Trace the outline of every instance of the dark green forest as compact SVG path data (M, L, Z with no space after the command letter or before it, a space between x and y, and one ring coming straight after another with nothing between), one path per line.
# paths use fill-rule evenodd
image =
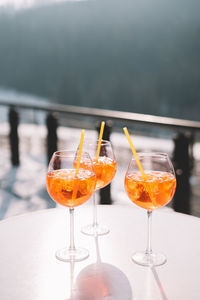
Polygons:
M99 0L97 1L67 2L16 11L10 10L0 10L0 87L11 89L49 98L50 101L67 104L152 114L196 120L200 120L200 17L200 0L131 0Z

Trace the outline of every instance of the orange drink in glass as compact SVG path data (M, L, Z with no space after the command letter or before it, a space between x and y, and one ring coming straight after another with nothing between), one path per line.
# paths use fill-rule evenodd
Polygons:
M95 160L97 159L92 159L93 161L94 170L96 175L96 190L100 189L104 187L109 183L111 182L115 175L117 167L117 164L115 160L105 156L103 157L99 157L98 161ZM80 164L83 169L87 169L87 164L82 162ZM75 165L76 167L76 162Z
M105 156L103 157L99 157L98 161L97 162L94 158L93 161L94 169L96 176L96 190L100 189L104 187L109 183L111 182L115 175L117 167L117 164L115 160L111 158Z
M176 187L176 180L173 166L167 154L165 153L139 153L133 156L127 169L124 182L125 190L129 198L133 203L147 211L148 221L148 235L146 252L137 252L133 254L132 258L135 263L145 266L158 266L164 264L166 261L166 257L161 253L153 253L151 246L151 225L152 211L166 205L172 200Z
M116 162L111 142L106 140L100 140L100 150L98 158L96 158L97 148L99 144L99 140L85 140L84 142L83 149L89 153L92 159L95 173L96 175L96 185L95 190L98 190L108 185L113 179L116 173L117 167L117 162ZM93 223L86 226L82 228L82 233L89 235L103 235L108 233L109 229L105 226L99 225L97 219L97 206L95 192L93 195ZM80 163L83 168L88 168L83 166L83 162Z
M172 198L174 194L176 186L176 180L174 175L168 172L154 171L145 172L146 178L145 181L143 177L140 172L133 172L129 174L125 177L125 189L128 196L132 202L141 207L147 209L152 210L166 205Z
M47 174L47 189L49 194L54 201L64 206L69 207L75 207L82 204L88 200L91 196L93 194L94 188L96 184L96 178L95 174L87 170L80 169L77 175L75 169L69 170L59 170L49 171Z
M81 205L89 199L93 193L95 189L96 185L96 175L94 171L93 163L88 153L84 152L81 155L81 160L83 163L83 165L87 165L87 168L82 168L81 164L78 168L74 168L77 164L77 152L73 151L56 151L53 155L50 161L46 178L46 182L47 190L51 198L57 203L69 208L70 216L70 244L69 248L60 249L56 252L56 256L59 260L64 261L80 261L88 257L89 253L86 249L79 248L75 248L74 241L74 207Z

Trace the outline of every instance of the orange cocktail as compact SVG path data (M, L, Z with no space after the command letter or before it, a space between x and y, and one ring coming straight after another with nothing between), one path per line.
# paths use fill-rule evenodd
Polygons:
M141 173L137 171L134 171L125 175L125 186L126 192L131 201L137 205L141 207L146 209L151 210L161 207L167 204L172 198L174 194L176 187L176 180L174 175L168 172L156 171L145 171L146 179L145 181Z
M104 187L111 182L115 175L117 168L117 164L115 160L105 156L101 156L97 159L99 160L93 159L93 161L94 171L96 175L96 190ZM87 169L87 162L80 162L80 165L83 169ZM76 167L76 162L74 162L74 167Z
M66 262L76 261L80 261L85 259L90 255L87 249L80 248L76 249L74 241L74 211L75 207L82 204L88 200L94 192L96 184L96 177L93 165L92 160L88 153L83 151L81 146L79 152L72 150L73 151L67 150L57 151L53 153L51 160L50 160L46 177L46 182L47 190L50 196L55 202L60 204L69 208L70 230L70 243L69 248L63 248L56 251L56 257L60 260ZM80 166L80 160L87 161L87 169L82 169ZM82 130L81 136L81 140L80 144L83 145L84 130ZM74 168L74 161L77 161L77 166L78 167Z
M94 169L96 176L96 189L99 189L104 187L111 182L115 175L117 167L117 165L116 161L108 157L99 157L97 162L94 158L93 163Z
M69 207L74 207L80 205L85 202L90 198L94 191L96 183L96 178L95 173L85 169L80 169L77 174L75 169L62 169L58 170L49 171L46 178L47 184L47 189L49 194L54 201L64 206Z
M117 163L114 154L111 142L104 140L100 139L98 140L86 140L83 146L84 151L87 151L92 159L93 163L94 171L96 175L96 190L99 190L110 184L114 177L116 173L117 167ZM86 226L82 229L82 233L89 235L103 235L109 232L108 228L104 226L99 225L97 221L97 205L95 193L93 195L93 211L94 209L93 218L93 223ZM87 161L85 160L80 162L80 167L87 169ZM107 200L105 196L105 203Z

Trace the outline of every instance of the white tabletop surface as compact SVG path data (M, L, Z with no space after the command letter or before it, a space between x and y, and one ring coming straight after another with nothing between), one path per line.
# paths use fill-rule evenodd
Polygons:
M69 216L68 209L62 208L50 209L10 218L0 222L0 236L1 240L0 255L0 300L7 300L15 299L24 300L63 300L67 299L80 300L155 300L159 299L164 300L195 300L200 299L200 219L190 216L167 211L161 209L153 213L153 250L165 253L168 261L165 265L154 268L142 267L132 262L131 258L132 252L145 249L146 245L147 218L145 210L135 208L135 206L98 206L99 221L110 228L110 233L97 239L82 234L79 229L84 225L90 223L92 215L92 206L83 205L75 209L75 245L87 248L90 253L89 258L81 262L76 262L73 267L70 263L59 262L55 257L55 251L69 243ZM73 296L71 296L71 277L73 277ZM97 264L98 257L100 260Z

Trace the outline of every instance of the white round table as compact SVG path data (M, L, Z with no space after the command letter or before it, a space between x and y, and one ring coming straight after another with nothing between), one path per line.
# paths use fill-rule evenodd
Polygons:
M132 262L131 255L138 250L145 250L146 246L147 222L146 212L133 206L121 206L115 205L98 207L99 221L110 228L110 234L96 238L84 235L80 231L81 227L91 222L92 218L92 206L84 205L75 209L75 245L87 248L90 253L89 258L81 262L71 263L60 262L55 257L55 250L69 244L69 216L68 209L62 208L50 209L9 218L0 222L0 235L1 239L0 256L0 300L7 300L15 299L24 300L62 300L66 299L81 300L158 300L177 300L200 299L200 286L199 282L200 272L200 219L195 217L163 210L153 212L153 236L152 245L154 251L164 252L167 257L167 264L155 268L143 267Z

